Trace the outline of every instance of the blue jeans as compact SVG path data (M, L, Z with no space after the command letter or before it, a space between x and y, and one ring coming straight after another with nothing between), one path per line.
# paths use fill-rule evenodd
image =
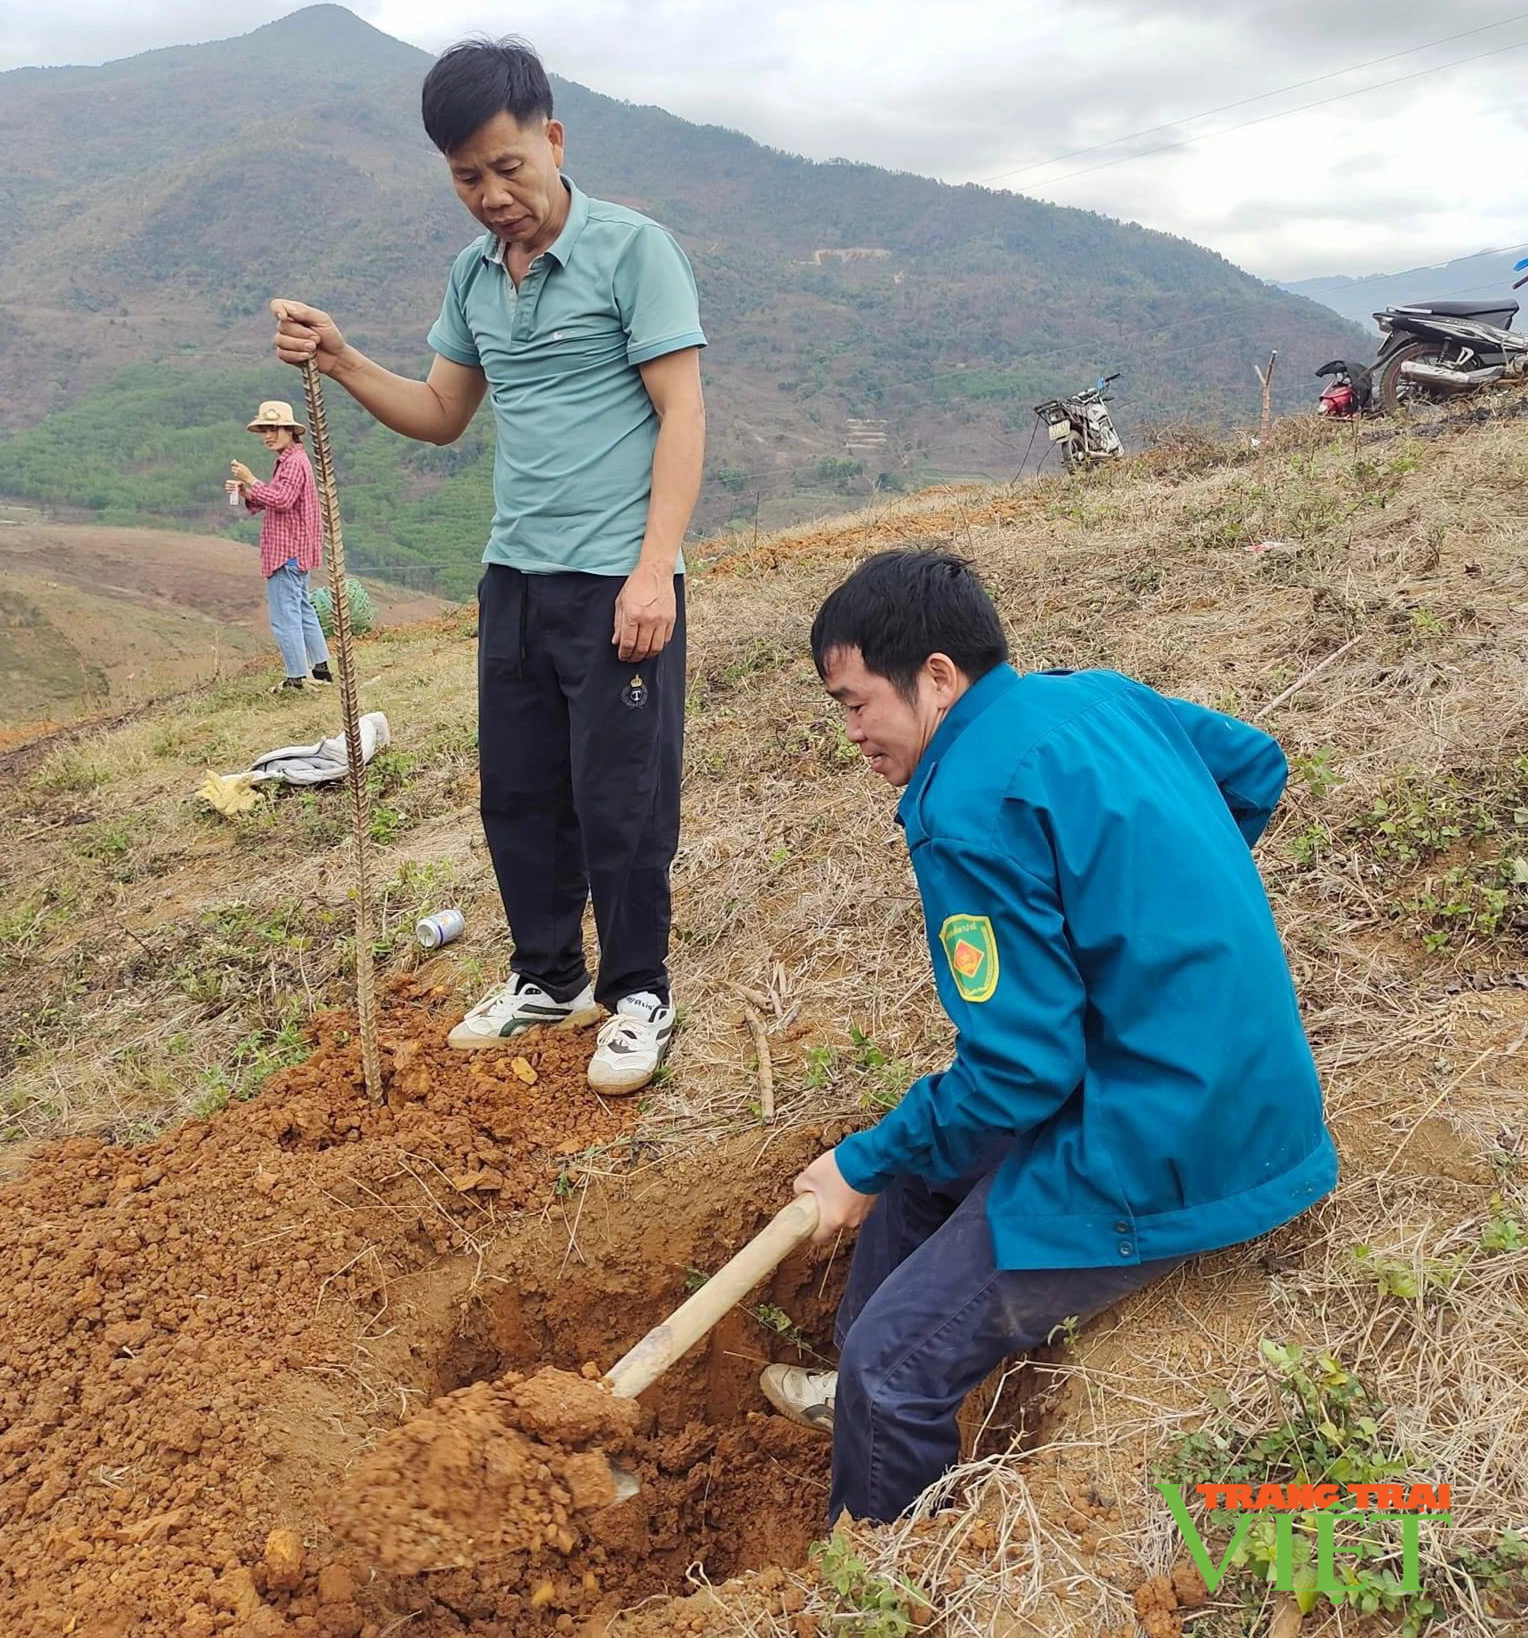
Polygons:
M985 1209L994 1173L1011 1145L996 1147L974 1171L955 1183L930 1183L915 1177L898 1178L884 1191L859 1231L836 1327L840 1358L834 1410L830 1523L846 1510L855 1518L890 1523L959 1460L958 1412L965 1395L1008 1357L1042 1346L1070 1316L1083 1321L1173 1269L1181 1258L1117 1267L1023 1271L997 1269Z
M309 592L307 572L298 570L295 560L289 560L266 579L270 628L279 648L288 678L306 679L311 666L327 662L329 653Z

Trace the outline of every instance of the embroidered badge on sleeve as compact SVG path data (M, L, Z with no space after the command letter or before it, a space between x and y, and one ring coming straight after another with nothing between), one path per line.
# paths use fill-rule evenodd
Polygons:
M994 930L989 917L959 914L947 918L940 929L940 942L946 954L957 990L965 1000L975 1003L987 1002L995 991L999 977L999 955Z

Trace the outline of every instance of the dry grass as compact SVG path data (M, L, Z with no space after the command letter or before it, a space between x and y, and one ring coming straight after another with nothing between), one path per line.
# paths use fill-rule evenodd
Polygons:
M1425 1538L1445 1635L1513 1632L1460 1567L1528 1515L1528 1253L1484 1246L1493 1221L1528 1225L1527 959L1528 897L1511 864L1528 852L1528 705L1522 685L1528 573L1520 498L1528 475L1528 433L1505 398L1496 420L1470 409L1408 430L1282 425L1264 456L1181 435L1088 481L929 493L702 565L694 583L685 835L676 870L675 983L685 1022L670 1074L645 1107L645 1154L690 1149L757 1121L756 1045L736 985L754 993L767 1028L780 1129L856 1124L949 1050L949 1029L934 1000L915 888L893 821L894 800L862 771L813 675L805 638L815 604L856 556L891 543L939 543L970 554L997 596L1021 665L1118 667L1160 688L1251 716L1350 639L1355 646L1266 719L1296 765L1287 799L1259 854L1305 1007L1344 1167L1338 1194L1266 1243L1204 1259L1084 1333L1025 1409L1027 1457L983 1452L902 1528L860 1534L853 1549L870 1575L905 1575L934 1592L944 1634L1131 1632L1133 1590L1179 1554L1151 1474L1191 1429L1276 1424L1262 1338L1328 1350L1364 1380L1415 1471L1453 1484L1455 1526ZM329 730L327 702L302 701L301 729L247 680L57 750L5 796L0 854L0 979L10 1066L0 1099L14 1144L67 1131L143 1132L216 1095L233 1053L343 992L344 853L332 798L304 807L289 793L239 827L198 815L188 796L209 764L226 771L281 740ZM427 969L462 995L499 976L508 952L472 811L470 642L437 629L371 645L363 674L412 765L384 801L406 815L380 866L395 927L446 896L468 910L468 939L427 961L401 941L386 960ZM797 1616L755 1583L723 1593L734 1629L785 1638ZM1202 1633L1262 1631L1270 1615L1244 1580L1192 1619ZM843 1598L806 1577L798 1596L852 1632ZM1359 1633L1359 1616L1320 1605L1307 1631ZM1077 1498L1103 1496L1119 1516L1077 1525Z

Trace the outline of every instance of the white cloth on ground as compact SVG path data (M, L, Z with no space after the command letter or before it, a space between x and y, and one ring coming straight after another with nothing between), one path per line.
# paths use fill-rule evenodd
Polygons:
M250 812L259 800L253 786L260 783L281 782L305 787L342 780L348 772L348 756L345 738L342 734L326 738L314 745L285 747L266 753L242 773L219 775L207 769L206 778L196 795L225 816L234 817ZM377 750L390 745L390 731L386 716L380 712L363 715L359 724L363 764L369 764Z
M349 766L344 733L321 740L316 745L283 747L266 753L251 764L247 772L258 781L279 780L296 785L314 785L343 779ZM359 723L363 763L369 764L377 750L390 745L390 730L385 713L375 712L362 716Z

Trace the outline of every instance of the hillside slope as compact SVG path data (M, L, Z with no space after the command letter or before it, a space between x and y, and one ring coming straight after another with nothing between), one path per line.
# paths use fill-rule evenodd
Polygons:
M569 127L569 171L585 188L651 212L680 235L697 268L707 329L712 442L704 525L762 513L765 524L934 475L1009 477L1032 431L1034 402L1118 368L1123 427L1189 412L1212 421L1251 417L1258 399L1252 364L1281 348L1280 403L1304 399L1311 368L1354 342L1343 323L1181 239L1018 196L847 164L817 164L558 80L559 110ZM474 234L417 124L417 90L429 59L335 6L315 6L236 40L145 55L99 69L32 70L0 75L0 196L10 228L0 252L0 427L25 434L27 459L0 464L0 490L56 502L75 464L94 460L69 423L27 423L94 394L113 412L125 407L116 374L132 363L157 363L171 428L196 427L201 373L257 364L268 392L294 389L269 367L263 302L278 290L308 295L341 315L353 340L399 366L418 370L450 257ZM153 516L217 528L214 487L184 467L179 495ZM395 439L378 432L385 481L378 516L409 497ZM386 541L418 563L441 555L403 522ZM486 455L469 460L479 506L486 500ZM155 461L147 427L127 464Z
M1271 1518L1207 1601L1153 1482L1448 1482L1455 1522L1420 1529L1421 1592L1404 1590L1398 1528L1372 1520L1338 1525L1358 1601L1339 1615L1345 1638L1517 1638L1528 1599L1528 1186L1528 988L1528 715L1520 682L1528 596L1517 498L1528 472L1528 400L1499 395L1398 428L1285 424L1262 455L1189 438L1085 480L927 494L695 565L683 847L676 867L675 984L685 1017L669 1076L639 1105L591 1098L578 1037L521 1041L514 1054L450 1054L440 1032L506 966L508 947L474 808L473 647L465 618L364 643L368 699L395 721L395 744L371 769L389 1106L365 1101L348 997L349 881L343 792L281 793L235 824L187 801L204 768L331 725L331 700L278 703L242 679L0 759L0 1102L10 1184L0 1191L0 1432L1 1626L8 1636L339 1635L539 1638L610 1617L609 1638L817 1638L829 1632L1044 1633L1055 1638L1233 1638L1297 1630L1292 1601L1270 1593ZM1166 690L1262 719L1291 757L1291 786L1257 855L1288 950L1343 1166L1337 1193L1265 1241L1202 1258L972 1395L965 1469L905 1527L852 1530L809 1566L805 1541L820 1527L825 1446L759 1411L758 1363L827 1359L844 1251L798 1254L658 1388L634 1513L571 1523L561 1545L469 1572L386 1575L331 1532L326 1493L378 1437L439 1395L541 1364L605 1366L769 1217L803 1159L885 1107L950 1050L891 794L866 772L813 673L806 638L817 602L866 551L921 540L968 552L997 597L1021 665L1116 666ZM414 916L452 902L466 911L466 937L431 955L411 944ZM780 1118L761 1128L755 1041L736 985L757 998ZM1230 1540L1195 1508L1214 1560ZM1318 1598L1312 1634L1340 1619Z
M45 719L65 723L84 713L117 710L228 672L263 656L274 666L278 661L268 628L256 554L248 547L218 538L160 531L35 523L0 527L0 731ZM371 585L380 624L393 624L429 618L444 608L438 599L411 595L390 584Z

